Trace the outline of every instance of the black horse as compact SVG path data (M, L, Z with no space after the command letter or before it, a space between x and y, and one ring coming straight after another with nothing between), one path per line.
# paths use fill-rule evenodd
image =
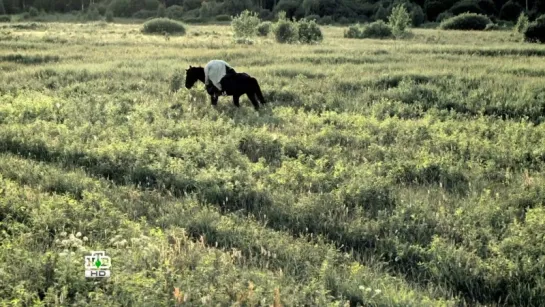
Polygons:
M235 72L226 74L220 81L223 93L216 89L215 91L209 92L211 99L211 105L216 106L218 101L219 95L224 94L224 95L233 96L233 102L236 107L240 107L239 100L242 95L246 94L254 106L257 111L259 108L259 102L264 105L266 102L263 96L258 82L256 79L245 73L237 73ZM194 67L190 66L186 71L185 87L189 89L193 87L197 80L199 80L204 83L205 81L204 67Z

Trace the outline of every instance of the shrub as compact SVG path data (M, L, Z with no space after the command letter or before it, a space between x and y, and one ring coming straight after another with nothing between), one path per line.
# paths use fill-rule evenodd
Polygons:
M86 17L86 20L94 21L102 19L101 18L101 16L99 12L97 7L94 5L92 5L88 10L85 17Z
M35 17L39 16L39 12L36 8L32 7L31 6L29 10L29 14L31 17Z
M524 34L525 41L529 42L544 43L545 43L545 15L542 15L535 21L529 24Z
M309 44L321 42L323 39L323 35L319 27L314 20L310 21L306 19L301 19L298 23L299 42Z
M233 18L231 24L234 34L235 38L247 38L255 36L257 32L257 26L259 25L260 21L255 12L251 12L246 10L239 15Z
M231 21L231 16L227 15L219 15L214 18L218 21Z
M522 6L516 2L514 2L510 0L511 1L509 1L503 5L500 11L499 18L503 20L514 21L520 14L523 10Z
M380 20L378 20L363 27L360 38L376 38L380 39L385 38L389 38L393 36L392 30L384 21Z
M521 13L518 18L516 25L514 27L514 31L518 33L524 33L528 27L529 25L529 19L527 15L523 13Z
M281 12L279 15L279 19L273 29L275 36L276 41L280 43L294 43L299 39L298 27L296 23L289 20L285 18L285 13Z
M439 14L436 19L436 22L441 22L447 19L454 17L454 16L451 12L447 11L446 11Z
M0 22L9 22L11 21L11 17L8 15L0 15Z
M183 24L177 21L166 18L155 18L144 23L143 27L142 32L150 34L157 33L163 34L164 33L185 35L185 28Z
M112 23L110 22L114 22L114 16L112 11L111 10L107 10L105 14L106 20L106 21Z
M361 30L359 24L357 25L351 25L348 29L348 30L344 32L344 37L347 38L360 38L361 36Z
M166 14L167 18L177 20L182 20L184 16L184 8L178 5L174 5L169 7L166 9Z
M484 30L487 24L492 23L490 19L486 16L480 14L470 13L465 13L445 20L440 24L440 28L444 30Z
M495 31L500 29L500 26L498 24L494 23L490 23L485 26L487 27L483 29L486 31Z
M317 22L320 20L320 16L315 14L311 14L313 15L309 15L305 17L308 20L313 20Z
M272 24L270 21L267 21L260 23L257 28L257 32L259 36L269 36L267 35L271 32Z
M394 7L388 21L389 25L394 36L399 37L403 35L406 31L406 30L410 25L412 23L411 18L404 4L402 4Z
M462 0L453 5L449 10L453 15L457 15L465 13L475 13L480 14L484 13L483 10L479 7L477 2L473 0Z
M499 30L500 28L500 26L499 25L494 23L489 23L491 24L487 24L487 27L486 25L485 31L490 31Z

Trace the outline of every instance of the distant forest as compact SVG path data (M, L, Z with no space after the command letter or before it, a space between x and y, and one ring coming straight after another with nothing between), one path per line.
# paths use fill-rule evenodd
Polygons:
M221 15L235 15L247 9L257 12L262 19L271 19L278 11L285 11L288 17L299 18L311 16L317 18L326 18L340 22L358 22L386 20L393 6L401 2L405 3L413 18L413 24L417 26L425 22L436 22L448 17L466 12L480 13L488 16L494 21L515 21L521 12L526 12L532 19L545 13L545 0L417 0L413 1L405 0L248 0L73 0L0 0L0 14L15 14L27 12L33 8L39 11L49 13L67 13L77 11L97 10L102 16L109 10L117 17L142 17L147 18L156 16L158 11L162 11L167 16L175 19L192 18L206 18Z

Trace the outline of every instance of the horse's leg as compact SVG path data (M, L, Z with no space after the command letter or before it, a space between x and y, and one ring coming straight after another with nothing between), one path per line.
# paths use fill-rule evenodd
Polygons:
M210 94L211 100L211 104L214 106L216 106L218 101L218 96L216 94L212 94L211 96Z
M236 94L234 94L233 97L233 102L236 107L240 107L239 101L240 97L240 95Z
M257 101L255 92L251 91L246 93L247 96L250 100L254 106L254 107L256 111L259 110L259 102Z

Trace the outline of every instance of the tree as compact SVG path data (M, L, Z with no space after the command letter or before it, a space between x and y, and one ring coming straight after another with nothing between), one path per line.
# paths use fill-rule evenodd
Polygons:
M412 19L406 8L404 4L401 4L394 7L391 14L388 19L388 23L392 30L392 32L396 37L400 37L405 34L406 30L412 23Z

